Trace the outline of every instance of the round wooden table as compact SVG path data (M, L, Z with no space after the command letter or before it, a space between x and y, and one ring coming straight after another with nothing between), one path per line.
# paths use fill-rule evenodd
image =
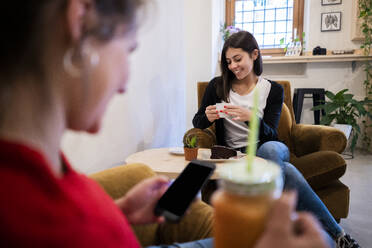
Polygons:
M189 162L185 160L184 155L177 155L169 153L169 148L156 148L154 149L150 149L135 153L129 156L125 161L127 164L132 163L141 163L145 164L154 170L157 174L166 176L172 179L176 178L182 171ZM215 163L217 168L223 166L224 162ZM211 178L214 179L218 178L218 175L216 173L217 169ZM263 160L264 159L256 157L255 159ZM203 150L209 150L208 148Z
M156 148L154 149L150 149L138 152L131 155L124 161L128 164L133 163L142 163L148 166L152 169L158 174L166 176L173 179L177 177L184 168L189 162L185 160L184 155L175 155L170 153L168 148Z

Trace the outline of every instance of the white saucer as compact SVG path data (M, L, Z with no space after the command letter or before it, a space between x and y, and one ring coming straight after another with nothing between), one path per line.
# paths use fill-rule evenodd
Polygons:
M173 148L169 148L169 153L176 155L184 155L184 148L182 147L171 147Z

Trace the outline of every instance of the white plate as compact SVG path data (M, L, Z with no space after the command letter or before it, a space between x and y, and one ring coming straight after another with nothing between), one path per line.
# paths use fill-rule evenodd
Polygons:
M200 160L217 163L219 162L234 161L239 160L245 158L246 154L242 153L239 151L237 151L237 156L229 158L230 159L212 159L210 158L211 154L211 149L200 148L198 151L198 159Z
M173 148L169 148L169 153L176 155L184 155L184 148L182 147L171 147Z

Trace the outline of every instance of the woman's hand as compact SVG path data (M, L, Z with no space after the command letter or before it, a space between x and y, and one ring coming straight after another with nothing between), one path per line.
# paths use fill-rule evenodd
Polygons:
M298 218L294 220L290 217L295 214L294 210L296 203L296 195L293 193L283 193L283 195L275 204L272 210L267 223L266 229L260 239L259 239L255 248L268 248L275 247L298 248L327 248L328 246L324 238L321 233L321 227L315 218L311 215L307 213L298 213Z
M116 201L116 202L119 207L123 212L131 224L147 224L156 222L159 223L164 222L164 217L154 216L154 209L156 204L159 199L164 193L168 187L168 179L164 177L157 176L145 180L136 185L124 196Z
M218 112L216 108L216 105L211 105L206 108L205 113L209 121L210 122L214 122L215 120L220 118Z
M247 109L240 106L234 105L226 105L225 108L225 113L233 117L232 120L245 122L246 121L250 121L251 117L252 114L250 110Z

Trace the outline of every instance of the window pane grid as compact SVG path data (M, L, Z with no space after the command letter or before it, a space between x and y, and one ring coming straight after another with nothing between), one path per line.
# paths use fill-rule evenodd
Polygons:
M260 48L283 48L292 38L293 14L293 0L241 0L235 2L235 18L234 23L236 27L250 32L255 36ZM281 39L285 39L283 45L279 44Z

